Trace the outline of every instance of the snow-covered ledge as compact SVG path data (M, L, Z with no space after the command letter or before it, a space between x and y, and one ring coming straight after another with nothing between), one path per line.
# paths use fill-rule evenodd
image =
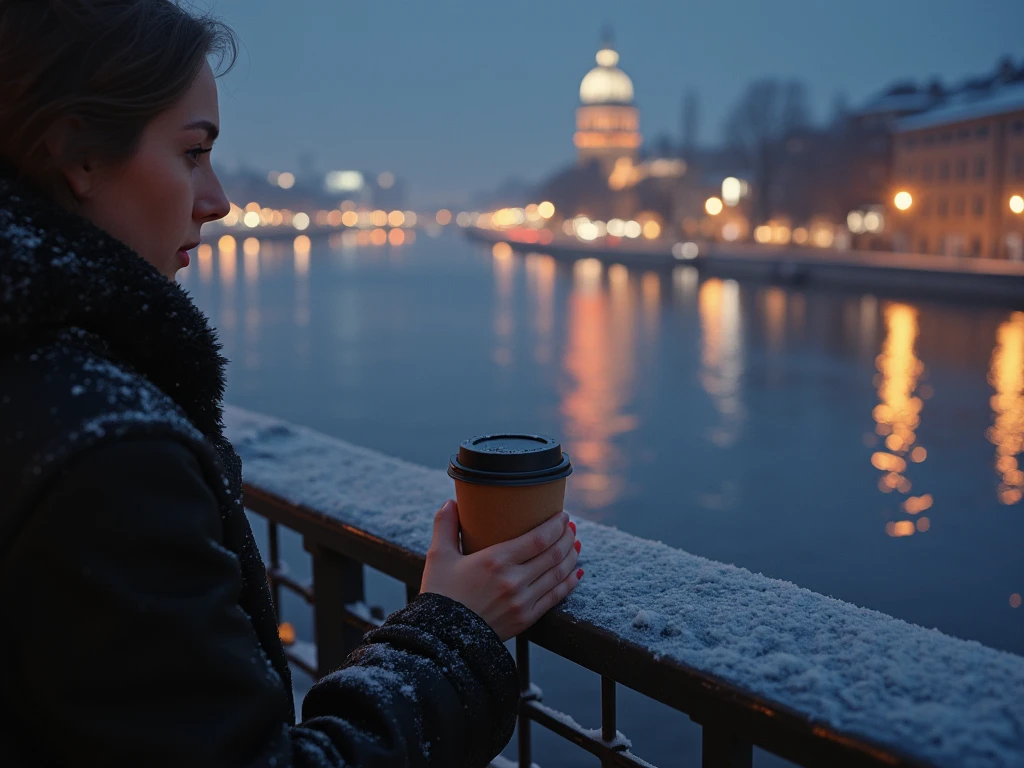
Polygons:
M586 542L581 563L588 575L560 610L668 659L734 685L849 736L866 739L915 760L941 766L1024 766L1024 658L952 637L739 568L708 560L598 524L578 519L579 538ZM245 482L412 551L425 554L430 542L433 513L455 490L445 471L417 466L272 418L229 406L225 414L228 435L242 458Z

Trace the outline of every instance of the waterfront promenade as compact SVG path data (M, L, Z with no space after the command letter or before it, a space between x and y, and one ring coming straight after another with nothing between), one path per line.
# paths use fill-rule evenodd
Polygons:
M996 299L1024 306L1024 262L992 259L873 251L844 251L816 248L717 243L701 245L687 252L688 258L669 241L620 240L616 245L583 242L573 237L555 237L551 243L543 246L511 239L507 232L470 227L464 231L471 240L487 243L507 242L513 249L525 252L541 251L561 260L593 259L644 269L669 269L680 264L690 264L717 276L757 279L790 284L820 284L874 292L895 292L955 297Z

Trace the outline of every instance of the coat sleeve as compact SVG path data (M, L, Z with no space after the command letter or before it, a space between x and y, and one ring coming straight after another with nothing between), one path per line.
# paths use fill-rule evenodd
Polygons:
M135 438L90 449L69 466L32 515L8 556L14 627L16 712L24 737L61 765L234 766L377 766L485 766L511 736L518 696L513 661L495 634L478 616L459 604L438 595L422 595L372 633L339 670L321 679L305 698L303 723L291 725L287 690L265 657L251 624L238 604L242 575L235 555L222 546L219 507L190 448L172 439Z

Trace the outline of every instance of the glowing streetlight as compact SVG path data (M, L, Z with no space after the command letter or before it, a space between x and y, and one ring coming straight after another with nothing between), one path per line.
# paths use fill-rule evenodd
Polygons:
M1024 213L1024 198L1020 195L1012 195L1009 201L1009 206L1011 211L1016 214Z
M721 199L713 196L706 201L705 208L706 211L709 215L714 216L720 214L723 209L723 203Z
M722 199L727 206L732 207L738 204L742 195L742 185L739 179L735 177L726 177L722 183Z
M894 205L898 210L905 211L909 209L913 203L912 195L906 191L899 191L894 198Z
M550 201L543 201L538 206L538 211L542 218L549 219L555 214L555 207Z

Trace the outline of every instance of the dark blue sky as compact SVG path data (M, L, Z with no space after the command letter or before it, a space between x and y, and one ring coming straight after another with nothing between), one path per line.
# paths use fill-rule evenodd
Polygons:
M1024 0L745 0L715 1L520 0L516 2L425 0L214 0L213 10L236 29L245 47L236 69L221 82L222 134L217 151L221 162L294 171L303 152L311 152L320 168L391 170L406 178L415 202L462 198L470 191L491 187L512 174L535 180L573 158L572 135L580 80L592 65L604 22L612 23L621 67L633 78L644 136L678 132L681 97L686 88L696 88L700 97L702 143L716 143L723 119L750 79L762 76L798 77L807 82L816 119L827 115L835 93L842 90L854 106L895 79L941 77L949 82L990 70L1002 53L1024 61Z

